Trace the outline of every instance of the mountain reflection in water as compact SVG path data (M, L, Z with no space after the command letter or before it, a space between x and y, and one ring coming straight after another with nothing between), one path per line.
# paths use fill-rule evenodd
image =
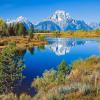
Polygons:
M65 39L59 38L53 41L51 40L53 39L49 40L48 38L48 44L50 45L45 46L48 48L52 51L57 55L59 56L64 55L70 52L71 48L78 45L83 45L88 41L82 40L72 39L71 38L69 42L69 39Z

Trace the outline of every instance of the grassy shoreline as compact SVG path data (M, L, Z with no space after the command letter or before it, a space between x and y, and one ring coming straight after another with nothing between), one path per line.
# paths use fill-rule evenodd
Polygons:
M30 39L29 36L23 36L25 37L19 36L14 36L4 37L0 37L0 49L2 49L8 46L7 44L16 44L16 47L21 48L25 48L34 46L38 46L48 44L48 42L43 39L39 39L39 38L44 37L48 36L46 37L59 38L98 38L99 40L100 36L100 31L94 30L96 31L88 31L90 32L86 31L82 31L70 32L72 31L64 32L59 32L61 33L57 32L45 33L35 33L33 38Z
M7 94L0 96L1 100L34 100L68 100L99 100L100 98L100 57L93 56L95 57L91 57L84 60L79 60L75 61L72 65L72 70L70 74L64 79L66 79L64 85L63 83L57 84L56 85L55 74L53 70L51 72L51 70L44 72L42 77L38 77L33 81L33 85L35 80L36 87L35 88L39 87L39 88L36 95L32 97L31 96L26 94L26 93L21 94L18 98L17 95L13 93Z
M17 47L18 48L26 48L36 46L44 45L48 43L47 41L35 39L36 38L31 39L30 40L28 36L24 37L18 36L9 36L11 37L6 37L0 38L0 49L2 49L8 47L9 45L13 45Z

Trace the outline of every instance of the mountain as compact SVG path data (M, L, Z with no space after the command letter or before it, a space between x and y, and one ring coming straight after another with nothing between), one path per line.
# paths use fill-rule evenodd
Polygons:
M78 30L92 30L92 28L83 21L79 20L77 20L71 19L73 20L68 20L64 28L64 31L71 30L75 31Z
M29 20L22 16L19 17L15 20L7 20L6 22L9 26L9 24L13 24L14 22L14 24L19 23L23 23L26 28L27 29L28 29L32 26L33 28L33 25Z
M8 25L14 23L16 23L16 20L8 19L7 18L6 22Z
M39 23L37 26L38 26L37 29L44 30L52 30L50 31L59 30L63 31L72 30L72 31L79 30L91 30L92 28L83 21L79 20L76 20L70 17L69 13L66 12L62 10L57 10L52 16Z
M90 26L94 29L100 29L100 22L98 23L90 23Z
M33 24L27 19L22 16L21 16L17 18L16 21L18 23L23 23L26 28L27 29L28 29L32 26L33 28Z
M9 25L11 23L23 23L27 30L28 29L32 26L32 27L34 26L36 30L42 30L57 31L55 30L61 31L65 31L70 30L74 31L79 30L90 30L98 28L100 28L100 23L98 24L93 24L89 25L87 24L82 20L77 20L72 18L69 13L66 12L62 10L56 10L58 11L54 11L56 12L51 16L35 25L31 24L33 23L29 21L29 20L22 16L19 17L15 20L8 20L5 22Z
M41 22L39 24L35 25L35 29L41 30L45 30L54 31L56 30L60 31L61 30L59 26L53 22L51 21L45 21Z
M60 10L58 10L48 19L52 21L61 27L62 31L63 30L65 26L67 21L71 20L69 13L64 12L66 11Z
M60 26L63 31L71 30L75 31L76 30L91 30L92 28L83 21L79 20L76 20L70 17L69 13L66 12L62 10L58 10L48 19L54 22L55 23Z

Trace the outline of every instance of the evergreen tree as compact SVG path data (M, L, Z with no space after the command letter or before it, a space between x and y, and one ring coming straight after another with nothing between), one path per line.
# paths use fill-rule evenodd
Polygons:
M32 26L31 26L29 30L28 29L29 38L32 39L33 38L33 34L34 30Z
M14 32L16 36L18 35L19 23L18 23L14 25Z
M23 24L24 23L19 23L18 34L21 35L25 36L27 33L27 31Z
M61 83L65 83L65 78L66 76L69 72L69 68L66 62L64 61L63 60L59 66L58 64L57 76L57 80L59 84Z
M8 26L8 33L6 34L9 34L11 36L15 36L14 28L14 24L13 23L9 25Z
M4 20L0 18L0 36L4 35L2 34L3 30L3 25L5 24Z
M58 65L58 72L60 72L64 74L65 75L66 75L68 68L67 70L68 67L65 61L62 61L60 65Z
M6 23L5 22L2 28L2 35L5 36L9 36L8 31L8 27Z
M1 28L4 24L5 23L3 19L0 18L0 26Z
M18 83L16 82L21 79L22 77L23 79L22 71L24 68L23 63L20 57L16 51L17 50L13 47L9 48L6 48L1 51L0 56L0 92L1 94L4 93L12 92L13 88L17 85L14 83Z

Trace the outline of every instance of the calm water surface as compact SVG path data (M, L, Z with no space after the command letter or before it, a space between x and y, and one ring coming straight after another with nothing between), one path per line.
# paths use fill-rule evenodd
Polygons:
M23 81L21 85L21 90L26 91L31 91L29 87L31 84L32 80L38 76L41 76L44 71L52 68L56 69L57 65L59 65L62 60L64 60L69 64L73 63L75 60L79 59L83 59L87 58L91 56L100 56L100 39L78 39L72 38L68 39L58 38L47 38L48 42L48 45L36 47L31 48L27 50L23 57L26 67L24 71L23 72L24 76L26 76L26 77Z

